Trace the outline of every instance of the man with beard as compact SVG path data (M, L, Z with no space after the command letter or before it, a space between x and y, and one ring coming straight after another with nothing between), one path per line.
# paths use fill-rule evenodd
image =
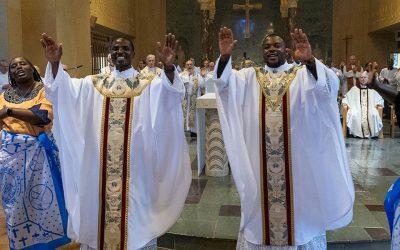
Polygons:
M166 66L160 76L156 76L152 79L145 79L130 65L135 53L133 43L129 39L119 38L112 41L110 51L115 70L108 74L101 74L78 79L71 79L61 66L62 47L44 33L41 40L45 56L49 62L46 70L45 83L46 95L54 105L54 133L60 149L61 168L66 200L66 205L69 215L68 235L82 244L82 249L156 249L156 238L168 230L177 220L184 205L191 179L190 161L183 129L183 119L181 101L184 95L184 86L174 66L176 41L174 34L167 35L164 46L158 43L159 57Z
M237 249L326 249L326 231L343 227L351 222L354 200L354 188L347 158L336 99L338 88L338 80L335 74L312 56L309 42L302 30L296 29L292 35L295 47L294 60L303 62L301 66L294 67L285 61L285 43L280 36L273 34L265 36L262 43L263 58L266 64L263 68L247 68L236 72L231 69L231 55L236 42L230 29L225 27L220 29L219 38L220 56L214 74L218 110L225 144L232 172L241 201L242 216Z

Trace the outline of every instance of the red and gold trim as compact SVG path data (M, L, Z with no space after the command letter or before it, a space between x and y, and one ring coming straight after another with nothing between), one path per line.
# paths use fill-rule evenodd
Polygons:
M269 75L256 70L258 80L260 84L259 108L260 158L260 179L262 220L263 245L278 246L291 246L295 245L294 219L293 188L291 146L290 107L290 88L291 83L295 77L297 70L293 72L285 75L280 78L275 79ZM281 97L277 93L283 93Z
M99 190L100 191L99 204L99 222L98 245L98 249L127 249L128 223L129 185L130 161L130 145L131 125L133 109L133 98L114 98L104 97L101 142Z

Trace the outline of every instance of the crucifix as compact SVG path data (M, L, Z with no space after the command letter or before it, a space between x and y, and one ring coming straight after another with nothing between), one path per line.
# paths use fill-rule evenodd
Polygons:
M244 10L246 19L245 22L245 38L250 38L250 11L256 9L262 9L262 3L260 3L250 4L250 0L246 0L246 3L243 5L237 4L233 4L233 9L236 10Z
M345 41L345 49L346 61L348 58L348 41L352 39L352 36L350 36L346 35L344 39L341 39Z

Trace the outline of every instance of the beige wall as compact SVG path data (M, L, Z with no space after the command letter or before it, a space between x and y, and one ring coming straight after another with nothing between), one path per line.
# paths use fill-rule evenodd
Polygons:
M0 0L0 28L1 26L0 35L0 59L9 59L16 56L21 55L23 51L22 40L22 30L21 7L21 0L13 0L15 1L7 0Z
M134 14L130 8L131 2L137 2L137 0L112 0L114 1L106 0L90 0L90 15L96 17L97 19L96 23L103 26L111 29L131 36L135 36L135 23Z
M136 66L139 59L144 59L147 54L155 53L155 42L163 40L166 30L166 0L154 0L150 1L146 0L119 0L115 1L101 0L92 0L90 3L90 10L91 16L96 18L96 24L109 29L116 32L121 33L134 38L135 50L135 56L133 64Z
M383 29L395 25L399 25L400 21L400 0L370 0L370 29L372 31Z
M144 0L118 0L114 1L96 0L0 0L0 27L6 27L5 30L0 30L0 57L8 58L21 55L25 56L41 68L42 74L44 74L46 62L39 42L41 33L45 32L63 44L63 53L62 62L70 67L78 65L85 65L81 69L70 72L73 77L80 77L91 74L91 25L90 21L91 17L97 17L96 24L102 26L119 34L124 34L134 38L136 56L133 64L150 53L155 53L155 43L163 40L166 30L166 5L165 0L154 0L150 1Z
M136 51L135 64L136 66L137 61L145 58L147 54L155 54L156 50L156 41L164 42L164 36L166 33L166 0L154 0L150 1L144 0L137 0L135 1L131 1L131 8L133 13L135 13L135 27L136 31L135 38L135 47Z
M347 35L352 37L348 44L348 56L355 54L362 64L368 61L376 60L382 66L386 66L386 61L390 53L398 51L394 37L394 25L400 24L400 1L384 0L377 1L373 0L333 0L333 29L332 43L333 61L338 64L343 59L345 59L345 41L343 40Z

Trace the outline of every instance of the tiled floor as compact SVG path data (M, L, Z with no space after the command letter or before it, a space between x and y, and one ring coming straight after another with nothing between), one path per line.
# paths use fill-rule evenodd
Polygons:
M339 230L328 232L327 236L328 242L349 242L389 240L389 230L383 206L383 200L387 190L400 174L400 138L392 139L386 133L386 138L382 140L373 139L369 140L348 138L346 144L351 169L356 189L356 198L353 221L348 227ZM190 145L193 173L193 180L189 195L183 213L175 225L168 231L173 234L187 235L210 238L236 239L240 222L240 201L231 176L220 178L207 177L203 175L198 178L196 170L196 141L192 139Z
M383 199L388 188L400 174L400 138L392 139L387 134L385 139L381 140L346 139L347 150L356 190L356 200L353 221L348 227L327 233L328 242L340 243L365 241L369 242L373 240L389 240L389 231L383 207ZM168 233L184 236L195 236L201 238L214 239L227 239L236 240L240 221L240 200L231 176L220 178L205 177L204 175L197 177L196 142L195 138L189 138L190 155L192 160L193 179L183 212L175 225L170 229ZM0 249L6 249L8 245L4 221L4 215L0 213ZM68 249L79 249L75 246Z

